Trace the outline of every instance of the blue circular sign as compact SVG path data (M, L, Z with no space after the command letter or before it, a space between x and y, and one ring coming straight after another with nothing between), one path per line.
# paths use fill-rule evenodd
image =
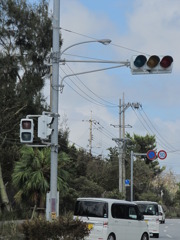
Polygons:
M154 160L156 157L156 152L153 150L149 150L147 153L147 158L150 160Z

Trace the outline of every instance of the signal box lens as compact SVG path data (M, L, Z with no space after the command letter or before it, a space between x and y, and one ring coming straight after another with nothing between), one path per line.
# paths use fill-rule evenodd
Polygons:
M172 63L173 62L173 58L170 56L164 56L161 61L160 64L160 66L164 68L168 68Z
M22 140L25 141L29 142L31 139L31 133L27 132L23 132L21 136Z
M25 129L31 129L31 121L23 121L22 124L22 128Z
M160 58L158 56L154 55L153 55L148 59L147 64L148 67L153 68L157 66L160 61Z
M142 55L138 55L140 56L137 56L134 62L134 65L138 68L139 68L143 67L147 60L146 56Z

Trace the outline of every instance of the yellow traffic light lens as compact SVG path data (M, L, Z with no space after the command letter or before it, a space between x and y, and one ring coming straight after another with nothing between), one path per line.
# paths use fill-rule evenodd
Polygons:
M160 58L158 56L154 55L153 55L148 59L147 64L148 67L153 68L157 66L160 61Z
M171 66L172 62L173 62L173 58L170 56L164 56L161 61L160 64L160 66L164 68L169 68L167 67Z
M134 61L134 66L138 68L139 68L143 67L147 60L146 56L142 55L138 55Z

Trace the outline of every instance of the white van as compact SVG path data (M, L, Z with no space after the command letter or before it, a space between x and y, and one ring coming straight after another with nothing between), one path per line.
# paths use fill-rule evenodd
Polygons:
M88 240L149 240L149 235L148 228L143 216L140 212L136 204L135 203L122 200L111 199L101 198L78 198L75 207L74 216L75 220L77 218L84 222L88 223L88 227L91 231L89 236L84 239Z
M160 205L158 205L159 217L159 222L161 223L165 223L165 213L162 206Z
M136 201L134 202L138 205L139 209L144 216L144 220L147 222L150 236L152 235L154 237L159 238L159 217L158 204L157 202L145 201Z

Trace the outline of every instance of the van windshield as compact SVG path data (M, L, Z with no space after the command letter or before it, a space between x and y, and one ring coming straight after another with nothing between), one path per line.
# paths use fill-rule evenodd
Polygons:
M151 203L147 204L141 203L139 203L137 204L140 211L143 215L158 215L158 205L156 204Z
M85 200L81 200L76 202L74 215L77 216L95 217L102 218L107 218L108 216L108 204L106 202L90 201Z

